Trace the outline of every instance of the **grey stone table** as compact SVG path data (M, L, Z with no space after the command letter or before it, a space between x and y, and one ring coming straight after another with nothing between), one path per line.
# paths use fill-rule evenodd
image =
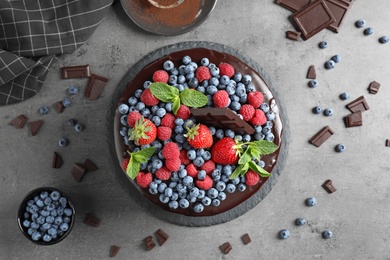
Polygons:
M270 1L234 1L220 0L211 16L201 26L186 34L172 37L152 35L138 28L129 20L117 1L88 43L72 54L60 57L51 70L41 92L35 97L21 104L0 108L0 172L0 259L107 259L110 246L115 244L121 247L116 259L234 259L388 259L390 181L387 172L390 168L385 140L390 137L388 104L390 75L388 71L390 56L390 44L380 45L377 40L381 35L390 35L388 11L390 4L387 0L366 1L356 0L347 16L339 34L324 30L309 40L296 42L285 39L285 31L293 28L288 18L290 12ZM145 55L161 47L184 41L209 41L227 45L248 56L267 71L278 91L278 95L286 110L290 129L289 152L283 172L273 189L263 201L243 215L223 224L206 227L185 227L171 224L152 215L136 203L118 181L110 163L109 143L107 139L109 108L118 84L126 72ZM78 214L73 231L65 240L55 246L45 247L33 245L20 233L16 224L17 208L24 195L34 188L45 185L61 188L73 198ZM50 105L67 96L66 89L74 83L84 89L87 79L60 80L59 67L89 63L92 71L110 79L101 97L93 103L79 95L72 97L72 106L59 115L52 111L47 116L40 116L37 111L41 105ZM345 128L342 118L349 113L337 95L348 90L352 99L364 95L371 109L363 113L363 127ZM30 138L27 128L16 130L7 123L22 112L32 120L41 119L45 121L38 135ZM78 184L70 175L70 169L75 162L82 162L89 157L98 164L99 170L89 174ZM164 245L146 253L141 240L160 228L171 236ZM308 139L324 125L330 125L336 133L319 148L309 144ZM306 73L310 64L317 67L319 86L313 90L307 87ZM89 212L95 212L103 221L97 229L83 224L83 216ZM84 132L76 133L63 123L74 117L87 126ZM362 30L354 27L354 21L364 18L375 34L364 37ZM334 116L312 115L311 108L317 105L334 108ZM58 171L51 168L52 151L58 151L63 156L64 164ZM325 70L322 64L336 54L341 55L342 61L332 70ZM337 191L329 195L320 185L327 179L332 179ZM367 87L374 79L382 84L377 95L368 94ZM233 250L225 257L217 247L227 241L232 244ZM291 238L282 241L277 238L278 231L285 228L290 230ZM58 148L57 141L62 136L68 136L71 142L68 147ZM317 207L306 207L303 200L314 195L318 201ZM309 223L302 227L294 226L294 219L303 216ZM333 146L342 142L348 147L344 153L336 153ZM321 231L331 229L335 236L328 240L321 238ZM250 234L253 242L245 246L240 238L245 232ZM321 51L316 45L322 40L328 41L329 47Z

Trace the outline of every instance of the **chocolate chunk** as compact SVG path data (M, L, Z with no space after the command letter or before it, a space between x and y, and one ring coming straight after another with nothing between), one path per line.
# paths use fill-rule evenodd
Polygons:
M336 21L329 25L328 28L329 29L335 32L339 32L340 28L345 17L349 9L351 4L349 3L338 0L325 0L326 4L334 17Z
M62 157L56 152L54 152L54 154L52 162L52 168L53 168L57 169L61 167L63 163Z
M9 124L21 129L24 128L25 125L28 120L28 118L24 115L19 115L19 116L13 119Z
M356 112L359 111L363 112L369 109L369 107L364 97L365 96L360 96L360 97L356 99L345 106L352 112Z
M145 249L148 251L152 250L155 246L155 242L154 244L153 237L151 236L149 236L144 239Z
M316 79L316 73L315 66L313 65L311 65L308 70L307 77L309 79Z
M92 227L98 227L100 224L101 220L92 213L88 213L85 218L84 221L84 223Z
M74 177L77 182L81 182L81 181L85 174L86 170L86 168L82 165L78 163L75 163L71 171L72 176Z
M120 249L120 247L115 245L112 245L110 248L110 257L115 257L119 251Z
M108 80L108 79L101 76L95 74L91 74L91 76L90 78L86 89L84 95L91 100L95 100L100 97L100 95L102 92Z
M361 111L357 111L357 112L351 114L345 117L344 119L346 127L351 127L362 126L362 113Z
M244 234L241 238L244 244L246 245L250 243L251 241L251 239L248 233L247 233L245 234Z
M368 88L370 94L375 94L379 91L380 83L379 83L375 81L374 81L372 82L371 82Z
M35 136L37 134L43 123L43 120L35 120L37 121L29 122L28 125L30 130L31 136Z
M253 134L255 130L251 126L239 117L231 110L227 108L199 108L197 109L191 109L191 113L197 121L206 125L224 129L230 129L237 133L242 134Z
M299 11L300 10L304 7L311 3L314 0L276 0L276 3L288 9L293 12Z
M231 244L228 242L226 242L220 246L220 250L225 254L228 254L232 248Z
M332 181L330 180L326 180L322 185L323 188L329 193L334 193L336 190L332 184Z
M291 31L287 31L286 34L286 38L293 40L298 41L301 36L301 32Z
M329 126L325 126L310 139L309 142L314 145L318 147L320 146L328 139L334 134L334 132Z
M57 113L61 113L63 112L65 108L62 103L61 101L57 101L53 106Z
M90 159L86 159L83 165L86 169L86 171L91 172L98 170L98 168L95 163L91 160Z
M157 239L160 246L162 246L168 239L169 237L170 236L163 231L164 230L158 229L155 233Z
M385 144L388 148L390 145L390 140L388 139L387 138Z
M295 22L301 31L304 39L306 40L313 36L336 21L336 20L329 9L324 0L318 0L306 6L302 9L296 13L292 15L292 18Z
M62 67L62 78L65 79L75 78L90 77L91 75L89 67L89 65L82 65L78 66L74 66Z

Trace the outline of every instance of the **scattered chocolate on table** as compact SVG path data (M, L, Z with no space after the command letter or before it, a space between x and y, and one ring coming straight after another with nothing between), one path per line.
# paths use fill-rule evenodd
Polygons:
M325 2L334 17L336 21L329 25L327 28L337 33L339 32L340 28L345 17L351 5L351 3L346 2L339 0L325 0Z
M90 68L89 70L89 65L81 65L79 66L74 66L62 67L62 78L65 79L75 78L90 77L91 75Z
M45 122L42 120L38 120L30 122L28 124L30 131L31 136L35 136L36 135L43 124Z
M155 233L155 235L160 246L161 246L168 240L169 236L169 235L165 233L162 229L158 229Z
M86 168L82 165L78 163L75 163L72 168L71 173L74 178L77 182L81 182L86 172Z
M388 147L390 147L390 140L388 139L386 139L385 145Z
M90 226L93 227L98 227L100 225L101 221L101 220L92 213L88 213L85 218L84 221L85 224Z
M286 32L286 38L297 41L299 40L301 36L301 32L294 31L290 31L290 30Z
M329 126L325 126L310 139L309 140L310 143L318 147L320 146L334 134L334 132Z
M322 185L323 188L329 193L333 193L337 190L333 185L331 180L329 179L325 181Z
M276 3L280 5L293 12L296 12L300 10L304 7L311 3L314 0L276 0Z
M59 168L62 166L63 162L61 155L56 152L54 152L52 163L52 168L58 169Z
M85 91L84 96L91 100L95 100L99 98L105 86L108 81L108 79L104 77L95 74L91 74L87 87Z
M314 65L311 65L308 70L306 78L307 77L309 79L316 79L316 70Z
M61 101L57 101L53 106L55 110L57 113L61 113L63 112L65 108L62 102Z
M362 113L361 111L357 111L357 112L351 114L345 117L344 118L345 125L348 129L348 127L353 127L362 126Z
M377 94L377 91L378 93L380 87L380 83L379 83L375 81L374 81L370 83L368 89L369 93L372 94Z
M25 125L28 120L28 119L25 115L21 114L23 115L20 115L12 120L9 124L10 125L12 125L16 127L16 128L20 128L20 129L24 128Z
M346 106L351 112L355 112L359 111L363 112L369 109L369 106L364 97L365 96L361 96L359 97L346 105Z
M152 236L149 236L144 239L145 249L148 251L152 250L155 246L156 246Z
M119 251L120 249L120 247L116 245L112 245L110 248L110 257L115 257Z
M220 246L220 250L225 254L227 254L231 251L232 247L230 243L228 242L226 242Z
M92 172L98 170L98 168L95 163L91 160L90 159L86 159L83 165L86 169L87 172Z
M246 245L250 243L251 241L251 239L248 233L247 233L245 234L244 234L241 238L244 244Z

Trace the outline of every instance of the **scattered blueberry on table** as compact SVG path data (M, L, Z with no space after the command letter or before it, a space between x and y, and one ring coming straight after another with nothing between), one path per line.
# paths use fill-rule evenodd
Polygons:
M41 106L43 107L39 108L39 113L43 115L48 114L49 110L50 109L46 106Z
M313 206L317 205L317 199L314 197L309 197L311 198L307 198L305 202L307 206Z
M317 80L313 79L314 80L309 81L308 85L310 86L308 87L314 88L318 86L319 84Z
M331 108L326 108L323 113L324 113L325 116L332 116L333 114L333 109Z
M335 151L338 152L344 152L346 150L346 146L343 144L338 144L337 146L336 144Z
M74 128L76 131L77 132L82 132L84 129L85 128L84 125L83 125L79 123L78 123L76 124L75 124Z
M349 93L345 92L341 93L339 97L340 97L341 100L346 100L350 98L350 97Z
M372 35L374 31L373 30L371 27L367 27L369 28L364 29L363 34L366 35Z
M68 89L69 94L74 95L78 93L79 92L79 88L77 86L73 85Z
M328 47L328 43L325 41L321 41L318 45L320 49L324 49Z
M358 28L361 28L365 26L366 24L365 20L361 19L360 19L355 22L355 26Z
M315 106L312 110L312 111L314 114L318 114L322 113L323 110L322 109L320 106Z
M70 99L68 98L66 98L61 101L63 106L66 108L66 107L70 107L71 103Z
M336 63L339 63L341 60L341 56L339 55L335 55L330 59Z
M59 146L63 147L68 145L69 141L68 139L63 137L64 138L60 138L59 143L58 141Z
M330 60L326 62L325 61L324 67L327 69L333 69L335 66L335 61L331 60Z
M306 224L306 219L302 217L300 217L295 220L295 224L298 226L302 226Z
M289 230L285 229L282 230L278 232L280 233L278 235L280 239L288 239L290 237L290 233Z
M332 238L333 236L333 232L329 230L325 230L322 234L323 238L328 239Z
M389 37L387 36L383 36L379 38L379 42L382 44L384 44L388 42L389 42Z

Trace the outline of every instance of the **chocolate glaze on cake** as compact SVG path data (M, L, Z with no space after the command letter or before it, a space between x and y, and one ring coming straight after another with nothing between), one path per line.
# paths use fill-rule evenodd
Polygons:
M200 60L204 57L209 58L210 62L217 64L224 62L229 63L235 68L236 72L241 72L243 75L247 74L252 77L252 83L258 91L262 92L264 96L264 102L268 102L270 108L275 114L274 124L272 131L275 137L273 142L279 147L277 151L270 155L261 157L265 164L264 169L272 174L272 170L277 162L282 143L282 136L283 128L278 106L267 84L259 74L259 73L237 58L229 54L204 48L194 48L175 52L158 59L144 67L133 80L128 83L125 90L119 99L118 104L127 103L128 98L132 96L136 90L143 87L143 83L147 80L151 80L154 71L162 69L163 64L166 60L170 60L177 66L181 64L181 58L187 55L191 57L193 61L199 64ZM199 216L213 216L229 210L235 207L255 194L268 179L261 177L260 181L256 186L249 187L243 192L237 191L231 194L227 193L227 197L218 207L210 205L205 207L203 212L199 213L195 213L191 208L171 210L167 204L161 203L156 195L151 195L147 189L143 189L138 186L135 181L131 181L141 194L162 209L170 212L194 217ZM114 121L114 135L116 151L119 163L126 157L126 152L129 148L123 143L123 137L120 136L119 131L121 125L120 120L121 114L116 110ZM127 176L124 170L123 174Z

